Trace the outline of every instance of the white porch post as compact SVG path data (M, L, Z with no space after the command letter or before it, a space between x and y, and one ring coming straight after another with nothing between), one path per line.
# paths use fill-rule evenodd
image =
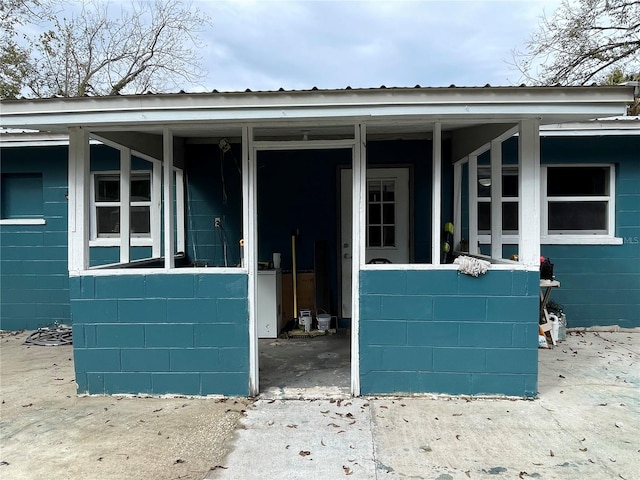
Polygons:
M257 243L258 239L257 224L257 169L256 152L253 142L253 128L245 125L242 129L242 174L243 196L243 225L244 255L243 266L247 269L248 277L249 350L249 385L250 395L257 395L259 391L259 362L257 316Z
M521 120L519 127L519 152L518 156L520 173L519 179L520 193L520 201L518 205L519 245L519 261L524 264L527 269L538 269L540 256L540 157L539 134L539 121L532 119Z
M453 221L454 225L454 232L452 249L456 249L459 247L462 237L462 214L461 210L462 190L462 174L463 162L456 162L454 165L454 217Z
M353 152L352 217L354 221L354 227L352 231L352 282L351 355L351 393L355 396L360 395L359 354L360 289L359 284L361 267L366 263L366 216L367 198L366 171L367 167L366 154L366 124L355 124L354 135L355 142Z
M431 263L434 265L440 265L441 245L441 209L442 172L441 123L435 123L433 127L432 158L432 255Z
M174 173L173 162L173 134L169 128L165 127L163 131L163 166L164 218L164 268L171 269L175 267L174 252L174 198L173 177Z
M182 169L175 169L176 214L176 230L177 234L176 245L176 251L186 253L185 230L184 194L184 175Z
M162 198L162 164L159 162L153 162L152 165L152 179L150 216L152 244L152 257L157 258L161 256L162 234L161 224Z
M502 246L502 142L499 140L492 140L490 144L490 167L491 189L491 257L498 259L503 257Z
M120 242L120 263L128 263L130 259L131 232L130 225L131 194L130 190L131 182L131 150L127 148L120 149Z
M71 127L69 135L69 171L68 212L69 233L68 244L68 267L70 273L85 270L89 267L89 211L90 201L89 197L90 148L88 131L80 127Z
M477 162L477 155L470 155L468 164L469 180L468 190L469 190L468 206L469 216L469 253L476 255L480 253L478 242L478 234L477 197L478 193Z

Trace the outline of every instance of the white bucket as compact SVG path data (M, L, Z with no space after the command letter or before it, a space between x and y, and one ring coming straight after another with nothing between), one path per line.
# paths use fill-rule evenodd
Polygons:
M328 314L317 314L318 328L318 330L322 331L326 331L329 330L330 326L331 316Z

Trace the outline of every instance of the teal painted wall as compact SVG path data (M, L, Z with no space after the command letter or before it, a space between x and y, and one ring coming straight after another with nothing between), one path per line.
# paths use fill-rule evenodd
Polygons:
M67 201L65 197L67 190L67 146L54 147L2 148L0 169L1 173L33 173L42 175L42 191L38 198L41 214L46 223L42 225L0 225L0 329L5 330L35 329L56 323L69 323L69 291L67 269Z
M640 137L566 138L543 138L541 145L541 155L545 163L579 162L584 163L614 163L616 167L616 219L615 236L623 239L623 245L541 245L541 253L553 261L555 277L561 282L561 287L553 291L551 298L563 306L569 327L582 327L610 325L618 325L622 327L640 327Z
M249 347L247 289L247 276L242 274L155 274L151 275L125 275L72 277L70 281L76 378L79 393L106 394L127 393L205 395L215 394L234 395L249 395Z
M537 395L538 345L538 272L489 271L486 275L476 278L448 271L360 271L360 381L362 394L421 393L465 394L470 395L492 394L529 397Z

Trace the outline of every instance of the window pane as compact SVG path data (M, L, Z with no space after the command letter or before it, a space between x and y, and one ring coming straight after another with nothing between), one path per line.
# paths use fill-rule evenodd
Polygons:
M383 229L383 246L387 247L391 247L395 246L395 226L384 226Z
M395 204L385 204L381 207L383 207L383 223L389 225L393 225L395 222Z
M608 195L608 185L609 167L547 167L547 195L551 197L556 196L585 196Z
M478 204L478 230L491 230L491 214L490 216L491 204L488 202L482 202Z
M97 229L98 235L106 235L120 233L120 228L119 221L120 209L119 207L96 207Z
M388 202L393 202L395 198L394 190L395 188L394 181L386 181L382 182L382 189L383 201Z
M502 197L518 197L518 175L503 175L502 180Z
M604 201L597 202L549 202L548 207L548 227L549 231L568 231L572 230L607 231L607 218L608 202Z
M369 238L368 239L368 245L371 247L378 247L382 246L381 243L381 227L377 226L369 226L368 229Z
M131 201L151 201L150 178L148 174L143 176L138 176L132 177L131 182Z
M96 201L101 202L116 202L120 200L120 184L119 177L117 176L100 175L95 177L95 191Z
M502 205L502 227L503 231L518 231L518 203L514 202L504 202Z
M381 205L379 204L369 204L369 218L368 223L371 225L379 225L382 223L381 220Z
M369 202L381 202L381 185L379 181L368 181L368 192Z
M131 232L135 234L150 234L150 207L146 206L139 206L137 207L131 207L130 216Z

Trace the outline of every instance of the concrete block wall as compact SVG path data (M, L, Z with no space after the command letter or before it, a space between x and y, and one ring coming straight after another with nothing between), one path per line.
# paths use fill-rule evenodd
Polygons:
M31 330L57 323L69 323L69 292L67 268L67 181L67 147L46 147L2 148L1 173L38 173L42 175L42 215L45 225L0 225L0 330Z
M529 397L537 395L538 347L539 276L537 272L509 271L489 271L486 275L476 278L448 270L432 271L385 271L360 271L360 376L362 394L429 393L479 395L484 394Z
M249 341L247 291L247 276L243 274L141 274L127 275L74 277L70 279L76 378L79 393L102 394L126 394L249 395Z

